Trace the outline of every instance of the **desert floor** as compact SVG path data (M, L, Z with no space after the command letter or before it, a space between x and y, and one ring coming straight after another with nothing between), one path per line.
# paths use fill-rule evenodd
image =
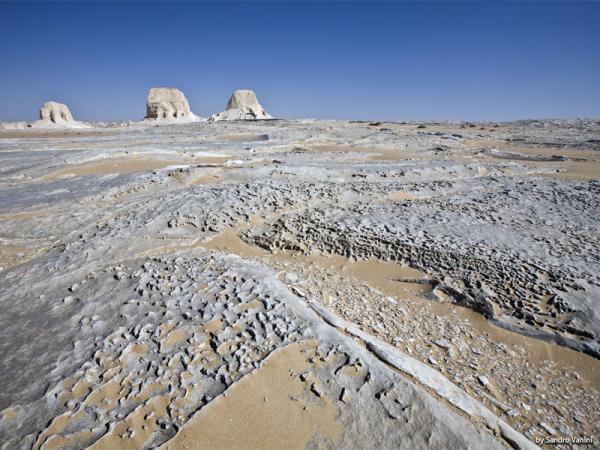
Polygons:
M524 121L508 123L409 123L275 120L93 128L82 131L36 130L0 131L0 448L186 449L381 448L532 448L545 438L594 438L597 446L600 428L600 121Z

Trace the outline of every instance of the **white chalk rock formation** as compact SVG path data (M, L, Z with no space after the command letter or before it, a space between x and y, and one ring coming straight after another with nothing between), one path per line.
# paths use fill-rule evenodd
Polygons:
M209 120L213 121L226 120L249 120L270 119L273 117L267 113L257 100L255 92L251 90L237 90L232 95L227 105L226 111L212 115Z
M71 113L69 109L65 104L64 104L51 101L44 103L40 110L40 120L47 122L51 122L57 124L67 124L75 122Z
M187 100L183 93L179 90L174 88L156 87L149 90L147 101L147 108L146 119L155 119L159 120L170 119L195 119L196 117L191 111Z

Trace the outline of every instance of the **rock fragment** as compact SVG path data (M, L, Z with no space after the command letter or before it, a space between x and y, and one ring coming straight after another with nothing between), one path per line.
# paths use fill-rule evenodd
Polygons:
M555 435L556 433L556 431L550 425L543 421L542 420L539 424L543 429L551 435Z

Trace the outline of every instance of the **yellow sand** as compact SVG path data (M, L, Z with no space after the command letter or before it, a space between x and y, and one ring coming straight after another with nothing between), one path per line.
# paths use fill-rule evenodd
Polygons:
M404 149L396 148L379 148L359 146L341 145L314 145L303 148L303 150L315 153L363 153L367 154L365 159L374 160L391 160L395 161L416 159L416 155Z
M338 413L331 401L323 397L314 402L299 401L307 387L296 375L309 368L308 355L302 351L315 343L290 345L272 354L265 362L263 366L234 385L223 395L214 400L191 419L174 438L159 448L166 450L191 449L225 449L229 450L244 449L303 449L312 439L325 439L333 444L341 438L343 429L336 419Z
M194 158L190 158L172 159L168 160L156 158L145 158L133 156L128 158L114 158L102 160L76 165L68 165L44 176L41 180L55 180L62 177L71 176L81 176L130 173L148 171L154 170L176 165L199 164L219 164L224 162L230 157L226 156L206 156Z
M15 221L28 220L33 218L46 217L54 213L60 212L60 210L38 210L34 211L28 211L10 214L0 215L0 221Z
M396 191L386 195L389 200L396 201L413 200L417 198L412 194L408 192L402 191Z

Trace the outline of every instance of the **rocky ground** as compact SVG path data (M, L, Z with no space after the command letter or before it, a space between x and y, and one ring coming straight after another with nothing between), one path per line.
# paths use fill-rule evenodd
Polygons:
M0 448L379 448L554 448L553 438L565 448L597 447L600 430L600 121L525 121L509 123L404 123L275 120L86 128L82 130L0 130L0 273Z

